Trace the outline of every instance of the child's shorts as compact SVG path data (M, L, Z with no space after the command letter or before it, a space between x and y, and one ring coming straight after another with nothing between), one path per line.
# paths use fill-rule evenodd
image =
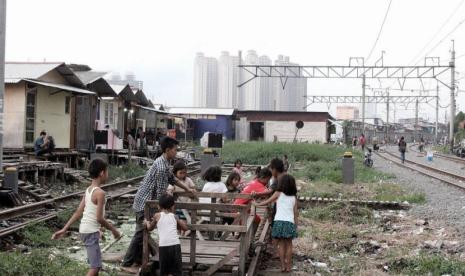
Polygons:
M102 259L100 247L99 242L100 237L100 233L99 232L96 232L92 233L81 233L80 235L81 239L84 244L86 248L88 261L90 268L101 268L102 266Z
M169 246L159 246L159 257L160 271L160 275L166 275L171 274L175 276L182 276L182 261L181 248L180 244Z

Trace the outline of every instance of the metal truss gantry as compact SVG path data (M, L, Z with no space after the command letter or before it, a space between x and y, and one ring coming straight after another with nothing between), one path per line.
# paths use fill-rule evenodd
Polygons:
M365 78L388 79L396 79L400 80L411 79L434 78L436 79L447 72L451 71L451 67L443 65L421 66L309 66L287 65L238 65L238 67L249 74L249 78L237 86L240 87L256 78L280 78L284 87L289 78Z
M428 103L432 101L436 100L437 96L365 96L365 103L374 103L378 104L387 103L409 104L420 103ZM306 96L308 104L307 106L313 104L318 104L322 103L326 104L349 103L363 103L363 96Z

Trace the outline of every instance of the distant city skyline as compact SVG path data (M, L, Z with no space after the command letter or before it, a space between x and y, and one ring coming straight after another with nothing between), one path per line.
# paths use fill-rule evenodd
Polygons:
M194 60L193 103L194 107L223 108L234 108L242 110L268 110L291 111L304 111L305 99L307 92L307 80L294 78L288 79L284 86L280 79L262 78L258 78L251 81L246 84L241 88L238 87L239 79L246 80L250 78L250 73L246 72L241 73L238 67L240 60L239 56L230 55L228 51L222 51L218 59L215 57L208 57L201 52L197 53ZM268 65L298 65L298 63L291 63L288 56L279 55L274 63L267 55L258 55L255 50L248 50L242 60L241 64Z

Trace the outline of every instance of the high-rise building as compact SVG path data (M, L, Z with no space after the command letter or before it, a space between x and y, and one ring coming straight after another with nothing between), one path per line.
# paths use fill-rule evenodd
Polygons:
M199 107L210 107L233 108L244 110L269 110L292 111L301 111L305 105L305 96L307 92L307 83L306 79L293 78L284 79L263 77L254 79L250 81L241 88L237 87L239 83L239 77L242 77L242 81L250 79L252 75L245 71L240 71L238 67L240 61L238 56L232 56L226 51L221 54L218 61L212 57L205 57L203 53L198 53L195 59L194 66L194 106ZM267 55L258 56L257 52L250 49L241 64L256 65L273 65L271 60ZM298 65L289 61L289 57L279 56L274 65Z
M272 82L270 78L256 78L246 84L243 88L243 102L240 106L245 110L271 110L272 106L273 91L272 90ZM249 50L244 60L244 64L253 65L271 65L272 63L270 58L264 55L259 57L255 50ZM251 73L245 72L243 78L246 80L252 77Z
M194 63L194 107L201 107L216 108L218 105L218 63L216 58L210 57L205 57L203 53L197 53Z
M218 108L239 108L240 101L239 88L237 87L239 79L239 56L231 56L227 51L223 51L218 61Z
M303 111L305 104L305 97L307 93L307 80L304 78L273 78L273 91L274 97L273 110L286 111ZM298 64L290 62L289 57L285 56L279 55L277 60L275 61L275 65L298 65ZM282 70L278 66L277 70Z
M337 106L336 111L336 118L339 120L355 120L359 118L359 110L357 107L351 106Z

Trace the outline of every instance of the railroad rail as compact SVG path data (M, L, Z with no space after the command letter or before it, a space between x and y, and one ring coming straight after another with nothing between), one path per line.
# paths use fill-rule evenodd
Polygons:
M71 202L85 193L84 191L77 192L58 197L37 202L0 211L0 221L4 221L9 226L5 227L0 227L0 237L2 237L13 233L31 224L48 220L55 218L65 208L65 204ZM107 193L106 200L112 200L137 191L138 187L138 183L142 180L144 176L140 176L120 181L109 183L101 186ZM201 171L197 168L193 168L188 171L189 176L197 174ZM57 210L57 207L61 207L61 211Z
M454 187L465 190L465 176L460 175L447 171L439 169L419 163L415 162L411 160L405 159L405 163L403 165L402 163L397 155L387 151L381 152L375 152L375 154L398 165L420 173L440 181Z
M465 164L465 159L451 155L444 154L436 152L434 152L433 155L434 157L438 157L438 158L452 161ZM414 152L425 155L426 157L426 153L425 152L421 152L416 149L415 148L419 145L415 144L414 144L409 147L413 152Z

